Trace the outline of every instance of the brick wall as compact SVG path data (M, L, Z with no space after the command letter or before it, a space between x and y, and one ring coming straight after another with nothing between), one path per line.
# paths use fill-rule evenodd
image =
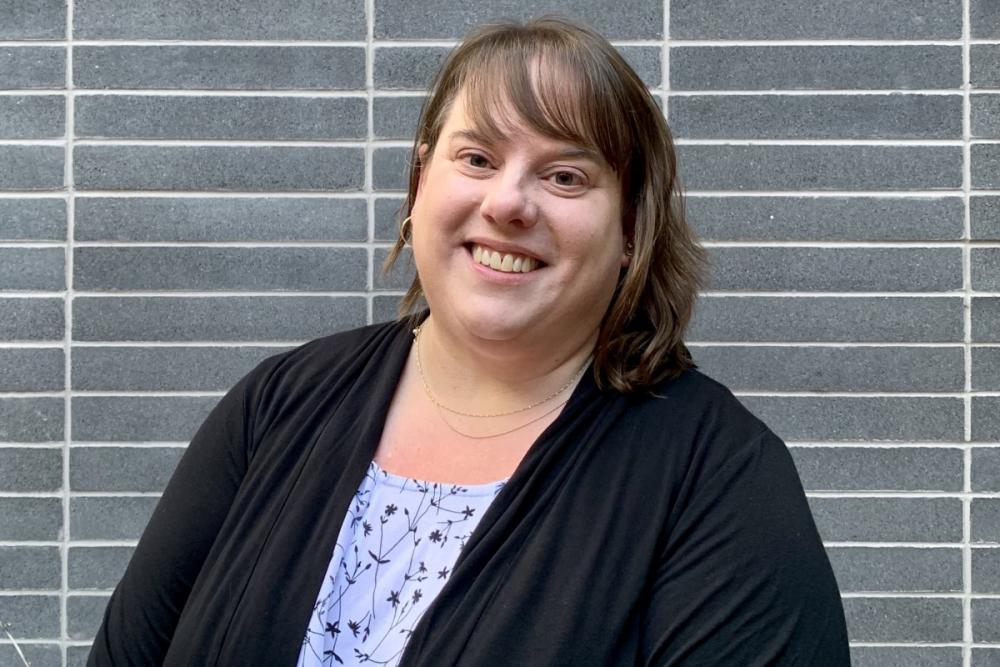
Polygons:
M294 0L0 0L0 615L35 666L81 665L106 600L189 436L224 390L261 358L313 337L390 317L407 275L377 275L394 227L407 152L424 87L441 58L469 26L491 17L560 11L588 21L616 43L663 102L678 142L691 222L710 248L715 268L691 334L693 352L705 370L727 384L790 444L843 590L856 665L1000 665L1000 5L994 0L833 0L829 2L686 0L543 0ZM19 664L12 644L0 635L0 665Z

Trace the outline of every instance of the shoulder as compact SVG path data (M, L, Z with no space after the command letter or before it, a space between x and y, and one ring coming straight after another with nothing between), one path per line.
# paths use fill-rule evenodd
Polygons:
M776 442L783 449L784 445L762 421L743 405L727 387L697 370L691 369L674 378L660 382L644 395L630 398L625 421L635 434L634 443L643 450L646 458L653 457L661 465L701 477L707 476L736 460L753 457L762 445L771 446Z

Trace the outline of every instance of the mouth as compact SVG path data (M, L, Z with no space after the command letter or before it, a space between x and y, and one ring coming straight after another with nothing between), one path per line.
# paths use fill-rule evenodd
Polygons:
M493 270L504 273L529 273L543 267L544 263L533 257L516 253L502 252L477 243L472 243L467 246L470 250L474 261Z

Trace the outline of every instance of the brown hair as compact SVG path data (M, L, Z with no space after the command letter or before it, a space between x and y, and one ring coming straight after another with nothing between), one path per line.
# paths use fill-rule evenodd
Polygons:
M419 147L426 143L432 155L453 100L463 91L471 124L488 136L499 137L511 121L521 121L542 135L596 148L621 179L624 232L635 246L629 267L623 270L616 290L600 327L593 360L597 384L626 394L641 391L694 365L682 338L691 317L705 267L705 256L685 221L682 195L676 179L676 158L669 129L660 110L641 79L610 44L597 33L563 19L547 17L524 24L508 23L485 26L475 31L450 53L437 75L421 113L411 161L407 198L400 212L400 219L407 217L415 201L421 174ZM416 276L400 304L400 317L413 316L422 306L422 288ZM406 245L401 237L386 259L385 271L391 267Z

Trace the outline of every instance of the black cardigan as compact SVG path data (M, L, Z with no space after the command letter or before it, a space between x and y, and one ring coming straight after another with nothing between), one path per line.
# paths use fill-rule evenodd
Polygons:
M693 370L638 399L599 391L588 372L560 415L532 446L465 546L445 587L416 626L401 660L401 667L599 665L849 666L845 624L837 585L786 446L722 386ZM170 482L105 613L87 665L294 666L346 510L376 450L388 408L413 339L407 327L394 322L336 334L266 360L228 392L199 429Z

